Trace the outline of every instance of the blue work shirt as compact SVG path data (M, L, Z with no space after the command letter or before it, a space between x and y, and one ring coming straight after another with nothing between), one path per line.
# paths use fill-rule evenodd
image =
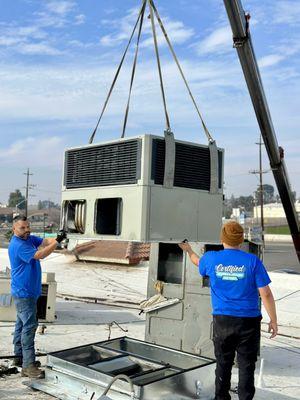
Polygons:
M237 249L225 249L221 251L209 251L204 254L199 262L199 271L202 276L209 276L210 280L213 315L225 315L243 317L255 317L261 315L259 300L258 288L267 286L271 281L265 268L261 261L256 256Z
M39 260L34 260L34 255L37 251L38 248L42 243L44 239L31 235L25 240L14 235L11 240L8 249L9 256L11 267L11 293L14 297L23 298L38 298L41 294L41 268Z

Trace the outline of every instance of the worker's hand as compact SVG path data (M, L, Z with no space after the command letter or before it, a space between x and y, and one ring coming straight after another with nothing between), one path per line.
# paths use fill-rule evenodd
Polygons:
M268 333L272 333L271 334L270 338L274 338L277 335L278 331L278 327L277 322L270 321L269 324L268 329Z
M60 243L65 239L66 239L67 235L67 232L66 231L62 229L63 230L59 230L57 234L56 240L59 244Z
M178 244L181 249L185 252L188 252L189 250L193 250L192 249L189 243L187 242L183 242Z

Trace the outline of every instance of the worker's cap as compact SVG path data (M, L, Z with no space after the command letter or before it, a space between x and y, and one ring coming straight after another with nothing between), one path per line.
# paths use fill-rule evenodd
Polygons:
M235 247L236 246L240 245L244 240L244 232L243 228L240 224L235 221L230 221L223 225L223 226L221 230L221 236L220 238L222 243L226 243L227 245Z

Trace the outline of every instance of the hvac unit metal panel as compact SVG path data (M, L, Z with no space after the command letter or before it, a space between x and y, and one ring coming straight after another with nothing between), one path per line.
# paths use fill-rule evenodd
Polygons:
M139 241L146 237L147 215L147 211L145 207L140 205L147 203L149 187L145 186L136 186L125 186L93 188L78 191L66 191L62 193L63 205L63 211L68 201L78 198L78 194L84 195L86 200L86 212L85 229L84 234L69 233L68 236L71 245L72 240L97 239L102 240L109 239ZM116 203L114 200L113 204L121 206L120 215L120 220L115 222L120 223L120 235L115 235L97 233L97 218L101 218L101 213L97 211L97 203L99 199L114 199L116 198L122 198L122 202Z
M42 283L42 291L41 295L38 300L37 305L37 313L39 321L44 322L42 321L49 322L54 322L55 320L56 300L57 284L54 280L53 282Z
M179 302L166 306L148 311L146 315L146 333L145 338L148 342L163 345L170 339L168 346L195 354L210 357L214 357L212 337L212 313L209 277L202 277L199 273L198 269L191 261L188 255L181 250L176 243L151 243L147 295L148 299L157 294L155 282L160 281L159 287L162 287L162 295L169 300L179 300ZM200 257L207 251L218 251L224 248L221 243L195 243L190 243L193 249ZM244 250L257 254L260 247L246 241L243 245ZM167 274L166 270L171 270Z
M222 208L223 151L218 148L218 158L221 164L214 163L216 170L212 172L209 146L179 141L175 141L176 148L174 184L171 188L163 185L165 142L163 138L150 135L145 135L135 138L123 139L101 144L66 150L65 161L64 181L62 193L63 206L62 225L69 228L70 248L79 241L90 240L154 241L164 241L177 242L186 238L192 241L217 241L221 224ZM211 190L212 173L218 178L217 190Z
M152 315L148 318L146 330L146 334L145 338L152 343L157 344L164 346L168 346L172 348L181 350L182 349L183 325L181 320L177 320L166 318L161 318L157 316ZM166 331L168 333L166 336Z
M40 322L54 322L55 320L56 298L57 284L55 280L55 274L43 272L42 275L42 291L41 295L38 299L37 304L37 317ZM16 311L15 306L13 298L11 304L6 306L0 306L0 321L9 321L13 322L16 321ZM0 274L0 296L4 294L10 297L11 287L11 277L6 274Z
M140 176L140 140L136 139L116 143L87 147L66 151L65 158L65 168L64 183L67 188L77 188L103 186L135 184Z
M191 241L210 241L217 240L218 238L222 220L222 194L213 195L204 192L200 194L198 191L179 188L174 188L170 190L157 186L152 186L150 194L150 208L149 241L175 241L179 242L186 238Z
M174 304L172 306L159 309L159 313L159 317L171 320L180 320L184 317L184 313L183 304L182 302ZM170 297L176 297L173 295L174 296L169 296L166 291L164 286L164 296L169 298ZM154 310L152 313L151 311L151 316L154 317L158 315ZM169 343L169 347L174 347L170 345Z
M16 311L15 307L14 302L10 294L11 292L11 281L10 276L4 273L0 273L0 296L3 302L3 305L1 301L0 310L0 321L8 321L6 322L15 321L16 319Z
M175 163L174 186L202 190L210 191L210 153L208 147L201 147L177 142L175 145ZM163 184L165 163L165 144L163 139L153 139L152 156L152 162L151 177L154 181L155 184L161 185Z
M203 293L195 294L186 293L184 304L184 325L182 335L182 350L194 353L213 357L214 353L212 347L212 327L211 304L211 295ZM199 282L201 282L200 275L199 277ZM193 268L192 264L189 268ZM196 332L193 334L190 332Z
M168 345L178 350L186 351L195 354L210 357L214 357L213 347L213 343L211 339L211 324L212 320L211 311L211 301L209 288L204 283L205 281L200 275L197 268L192 264L188 256L184 254L176 243L151 243L147 297L149 298L155 295L156 291L154 285L157 280L163 282L162 295L168 299L173 298L180 299L180 303L174 304L163 308L148 312L146 316L146 333L145 337L146 341L161 345L166 344L170 338ZM175 270L177 270L177 263L180 268L176 273L181 279L181 283L174 283L174 276L162 273L170 263L173 263ZM204 243L190 243L193 249L197 254L201 254L205 247Z

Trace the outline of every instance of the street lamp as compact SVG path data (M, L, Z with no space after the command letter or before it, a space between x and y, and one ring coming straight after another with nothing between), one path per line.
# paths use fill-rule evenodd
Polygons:
M19 213L18 212L18 206L27 201L25 200L27 199L23 199L23 200L15 205L15 214Z

